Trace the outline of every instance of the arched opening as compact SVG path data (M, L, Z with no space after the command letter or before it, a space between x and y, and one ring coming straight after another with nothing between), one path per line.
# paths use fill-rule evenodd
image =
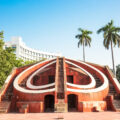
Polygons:
M53 112L54 110L54 96L52 95L46 95L45 98L44 102L45 106L45 112Z
M78 99L77 95L71 94L69 95L68 96L68 111L77 111L77 110L78 106L77 108L78 104Z

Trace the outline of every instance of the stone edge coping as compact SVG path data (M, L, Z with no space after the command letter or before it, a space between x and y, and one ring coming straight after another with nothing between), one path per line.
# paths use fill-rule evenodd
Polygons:
M81 67L73 63L66 60L65 62L74 66L80 69L86 73L90 78L91 80L90 84L86 85L78 85L66 82L68 83L66 84L73 87L82 88L86 88L84 89L88 88L92 88L95 87L96 83L96 82L93 76L87 71Z
M54 61L50 63L45 65L33 73L28 79L26 84L27 88L34 89L41 89L53 86L55 85L55 82L50 84L37 86L32 84L31 83L32 78L37 74L42 72L42 70L51 65L57 62L55 61Z

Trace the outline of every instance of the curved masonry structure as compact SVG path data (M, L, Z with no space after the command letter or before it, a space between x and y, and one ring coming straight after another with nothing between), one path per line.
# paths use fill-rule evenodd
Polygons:
M65 62L69 64L70 64L80 69L86 73L91 79L91 80L90 84L86 85L78 85L72 84L67 82L67 85L75 87L87 89L85 88L91 88L95 87L96 83L94 77L88 72L84 69L75 64L72 63L68 61ZM84 91L86 91L85 89Z
M109 84L108 85L108 80L106 76L101 72L99 70L92 66L87 64L88 63L84 63L79 61L81 63L87 65L85 66L89 66L92 70L94 70L100 74L103 79L104 83L103 81L103 85L98 88L91 89L87 90L79 90L67 88L68 91L74 92L87 93L98 92L102 91L107 88ZM89 76L90 76L92 80L90 85L89 86L89 87L86 86L88 85L79 86L79 88L89 88L95 87L95 81L91 74L90 73L86 71ZM79 67L79 66L67 61L66 62L75 66L83 70L85 70ZM77 85L73 85L69 83L66 84L74 87L77 87Z
M22 113L31 112L41 112L48 111L65 112L74 110L77 111L104 111L108 109L111 104L113 104L111 108L110 109L114 108L115 109L114 105L112 101L114 95L119 97L120 95L120 85L116 78L112 77L112 76L108 67L101 66L93 64L66 58L62 57L60 57L53 59L44 61L33 65L26 66L22 68L18 68L13 71L11 75L9 75L5 83L5 86L3 90L0 95L1 102L2 100L3 102L10 88L9 86L13 84L13 97L12 95L10 99L11 101L11 108L8 108L12 111L18 110L18 112L24 112ZM116 95L112 93L113 88L111 90L111 86L114 87L115 89L114 93L116 92Z
M19 75L17 77L14 82L14 84L13 84L15 89L18 91L25 93L34 93L32 94L36 93L40 93L51 92L55 91L55 88L43 90L36 90L38 91L33 90L25 89L19 86L18 82L19 83L20 76L21 78L24 73L25 75L27 71L32 69L38 65L39 64L41 63L39 63L35 65L30 68L29 68L24 71ZM36 87L31 85L29 81L28 80L27 85L28 88L37 89L49 87L51 86L51 84L44 86L46 85L42 86L36 86ZM48 63L47 65L40 68L37 72L38 72L48 66L56 62L54 60L52 63ZM54 85L53 83L52 86ZM36 75L36 72L35 73Z
M52 62L42 67L32 74L28 79L26 84L27 88L34 89L41 89L53 86L55 86L55 82L50 84L39 86L32 85L31 82L32 78L38 73L40 74L42 71L44 69L50 65L54 64L55 63L57 62L55 61Z

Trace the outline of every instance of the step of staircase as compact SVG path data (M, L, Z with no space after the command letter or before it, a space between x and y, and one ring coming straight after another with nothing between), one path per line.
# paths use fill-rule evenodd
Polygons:
M7 101L3 101L1 102L0 103L0 113L7 113L9 110L11 102Z
M58 103L55 104L55 112L67 112L67 103L66 105L64 98L65 100L65 92L64 94L65 90L64 86L65 88L64 81L64 58L58 58L58 72L57 70L58 74L57 72L58 77L56 78L58 78L57 81L57 92L56 90L57 94L57 97Z

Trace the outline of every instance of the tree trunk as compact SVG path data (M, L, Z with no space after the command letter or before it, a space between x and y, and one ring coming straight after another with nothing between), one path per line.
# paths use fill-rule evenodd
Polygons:
M83 60L85 63L85 46L83 42Z
M111 48L112 58L113 70L114 75L115 74L115 70L114 59L113 47L112 40L111 42Z

